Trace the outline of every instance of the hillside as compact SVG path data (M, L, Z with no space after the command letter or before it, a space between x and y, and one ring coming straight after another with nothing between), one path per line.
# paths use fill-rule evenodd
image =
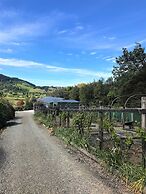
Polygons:
M29 85L33 87L35 87L35 85L27 81L17 78L13 77L9 77L5 75L1 74L0 75L0 82L4 82L2 83L6 82L13 83L23 83Z
M35 85L27 81L17 78L9 77L2 74L0 74L0 88L1 92L6 93L6 92L11 93L25 93L23 94L28 93L45 93L45 90L40 87L35 86Z
M35 97L36 98L43 96L46 96L46 91L40 87L38 87L33 84L29 82L18 78L14 78L6 76L2 74L0 74L0 96L2 96L9 100L11 103L11 104L15 105L16 104L18 100L22 99L25 100L27 98Z

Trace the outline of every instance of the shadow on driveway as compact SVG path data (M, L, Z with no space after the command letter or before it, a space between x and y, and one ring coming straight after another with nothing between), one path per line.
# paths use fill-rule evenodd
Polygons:
M8 121L6 127L14 126L17 125L21 125L23 123L19 123L15 121Z
M13 119L16 120L24 118L20 116L17 116Z
M3 148L1 146L0 148L0 169L1 169L3 165L6 160L6 154Z

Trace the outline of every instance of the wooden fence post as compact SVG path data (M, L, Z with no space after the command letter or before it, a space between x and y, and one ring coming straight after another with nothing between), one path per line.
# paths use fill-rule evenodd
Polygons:
M70 126L70 116L69 118L70 115L68 110L67 112L67 128L71 127Z
M100 117L99 130L99 136L100 140L99 145L100 150L104 149L103 148L103 113L104 112L100 111Z
M62 125L62 122L61 113L59 116L59 127L63 126Z
M142 138L142 151L143 163L143 167L146 168L146 142L144 138ZM141 116L141 124L142 130L143 128L145 133L146 131L146 114L143 113ZM141 100L141 107L142 109L146 109L146 97L142 97Z

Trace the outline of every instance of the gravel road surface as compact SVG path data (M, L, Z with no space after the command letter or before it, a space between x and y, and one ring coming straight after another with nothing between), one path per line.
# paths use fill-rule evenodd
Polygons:
M8 127L4 130L0 137L0 194L68 194L108 194L115 193L112 189L105 184L98 178L87 168L76 160L74 158L55 137L50 136L46 130L36 124L33 120L33 111L24 111L22 112L16 112L16 119L10 122Z

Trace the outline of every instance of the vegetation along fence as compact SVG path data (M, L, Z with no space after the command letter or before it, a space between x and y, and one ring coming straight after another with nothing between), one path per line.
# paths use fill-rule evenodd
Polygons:
M141 189L145 184L146 155L146 97L141 97L141 108L107 108L103 107L95 108L75 108L73 109L69 108L59 109L58 107L52 108L48 108L42 105L36 103L34 106L35 114L40 116L47 127L55 129L55 133L56 133L66 139L68 143L73 143L80 146L85 148L89 151L102 158L105 158L111 169L118 169L130 181L140 181L135 185L140 185Z

